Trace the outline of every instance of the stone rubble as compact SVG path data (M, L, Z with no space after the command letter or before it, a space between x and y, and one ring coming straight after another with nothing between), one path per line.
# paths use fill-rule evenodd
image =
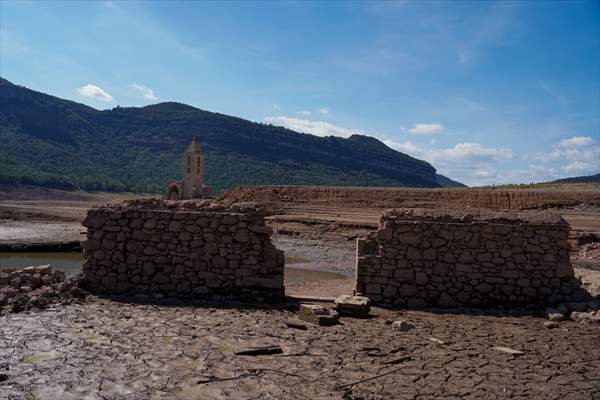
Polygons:
M370 308L370 299L364 296L350 295L342 295L335 299L335 307L338 313L342 316L348 316L353 317L364 318L369 316Z
M339 314L335 311L323 306L314 304L301 304L298 316L300 319L310 323L322 326L328 326L338 324Z
M415 327L412 323L402 320L398 321L396 321L392 323L392 328L401 332L406 332L411 330Z
M544 323L544 327L548 329L554 329L559 327L559 323L555 321L545 321Z
M572 312L570 316L571 319L576 322L580 322L596 324L600 324L600 310L594 310L596 311L582 312Z
M0 275L0 315L10 312L19 312L34 308L42 309L52 304L68 301L72 298L84 298L87 293L78 287L80 277L66 278L64 272L59 270L53 270L48 264L38 266L32 266L21 269L1 270Z
M548 316L548 320L557 322L561 321L565 319L565 313L560 311L556 309L549 308L545 310Z
M569 319L576 322L595 323L600 324L600 300L589 301L591 302L567 303L560 304L556 309L550 308L546 309L546 312L548 320L557 322Z

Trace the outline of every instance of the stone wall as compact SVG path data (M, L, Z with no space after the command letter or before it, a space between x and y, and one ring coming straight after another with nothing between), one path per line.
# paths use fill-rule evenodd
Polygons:
M358 239L356 272L357 276L356 290L366 295L376 302L416 307L433 306L451 307L460 304L477 306L519 304L543 304L577 300L582 294L578 287L570 261L567 241L569 226L560 216L544 213L518 214L476 211L464 215L439 211L409 210L389 210L381 217L379 230L366 239Z
M283 296L284 255L270 241L272 230L265 225L263 211L252 203L241 203L226 207L198 201L134 200L125 202L113 203L90 210L83 223L87 228L87 241L83 243L85 260L83 268L84 285L93 291L102 293L160 297L215 298L263 300L277 300Z

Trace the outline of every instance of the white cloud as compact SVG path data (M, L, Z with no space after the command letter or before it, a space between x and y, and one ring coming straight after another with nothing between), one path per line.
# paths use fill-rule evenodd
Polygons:
M330 109L327 107L322 107L318 109L317 112L323 115L329 115L330 113Z
M83 86L77 90L81 96L93 98L100 101L109 102L113 101L113 97L103 89L96 85L90 84L86 84L88 85Z
M275 116L271 117L265 117L263 121L275 125L283 126L289 129L301 132L313 134L319 136L337 136L346 138L354 134L364 134L366 133L356 130L340 127L325 121L316 121L291 117L285 116Z
M429 135L442 132L443 130L443 125L435 123L421 123L419 124L415 124L412 128L408 129L408 132L414 135Z
M475 177L488 179L491 178L496 178L497 174L496 170L489 165L487 164L482 164L480 165L474 169L473 174Z
M142 94L145 99L152 100L158 100L158 98L154 93L152 89L146 86L139 84L135 84L135 83L128 86L132 89Z
M592 137L586 136L574 136L570 138L561 140L549 153L537 153L532 156L533 159L544 162L567 162L571 163L575 162L584 163L595 167L600 170L600 147ZM568 169L575 172L576 168L573 167Z
M502 158L512 158L513 156L511 149L499 148L501 149L486 147L478 143L463 142L465 143L459 143L451 148L432 151L432 159L435 161L451 161L474 160L498 160Z
M588 136L573 136L572 138L566 139L561 140L558 147L565 148L576 148L584 146L588 146L594 143L593 138Z
M389 147L396 150L401 152L406 153L417 158L422 157L425 152L420 148L416 145L409 141L402 143L395 142L390 139L384 139L383 142L385 144Z
M311 115L313 113L310 111L300 111L299 114L307 116Z
M442 174L469 185L497 184L504 177L496 171L492 164L503 160L512 158L513 154L512 150L504 148L495 148L487 147L478 143L474 143L466 142L457 144L452 147L441 149L434 149L419 146L409 141L399 143L389 139L382 140L387 146L412 156L429 162Z
M567 177L596 174L600 171L600 146L591 136L573 136L569 138L561 140L548 152L544 153L537 153L525 158L535 160L541 162L541 164L529 165L533 181L544 181Z
M599 167L598 163L594 164L590 162L573 161L561 167L561 170L570 175L586 175L591 174L598 173Z
M474 143L466 142L457 144L452 147L444 149L427 149L418 146L409 141L402 143L395 142L389 139L382 140L387 146L392 148L426 160L433 163L446 163L470 161L472 162L497 161L504 158L509 159L513 157L513 153L510 149L502 148L494 148L486 147L478 143Z

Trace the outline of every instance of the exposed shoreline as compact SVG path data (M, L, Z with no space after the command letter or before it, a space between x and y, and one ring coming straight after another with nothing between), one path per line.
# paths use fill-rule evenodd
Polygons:
M0 243L0 252L82 252L81 241L66 241L64 242L53 242L33 243L29 242L13 243Z

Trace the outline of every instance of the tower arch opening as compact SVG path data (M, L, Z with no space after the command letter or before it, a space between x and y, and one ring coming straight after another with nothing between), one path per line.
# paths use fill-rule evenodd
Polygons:
M180 192L179 188L177 184L174 183L168 186L167 195L167 199L170 200L179 200L180 198Z

